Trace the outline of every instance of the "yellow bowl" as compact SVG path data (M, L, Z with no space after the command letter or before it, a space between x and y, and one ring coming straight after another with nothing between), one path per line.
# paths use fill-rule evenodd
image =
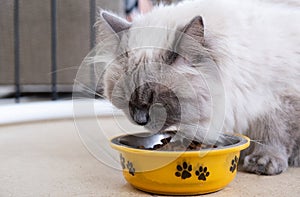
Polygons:
M135 148L142 145L148 147L153 146L153 141L160 142L161 139L168 137L169 133L146 136L146 133L141 133L138 135L122 135L111 140L111 146L120 152L120 160L124 176L127 181L136 188L150 193L170 195L191 195L208 193L220 190L230 183L234 178L236 174L240 151L247 148L250 143L249 138L241 135L227 135L230 142L222 147L207 149L203 149L199 151L170 151L148 150Z

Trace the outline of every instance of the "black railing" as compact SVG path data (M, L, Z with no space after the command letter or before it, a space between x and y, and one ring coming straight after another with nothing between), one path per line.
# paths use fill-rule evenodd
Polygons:
M56 8L56 0L51 0L51 84L52 96L52 100L56 100L58 99L57 88L57 71L56 73L57 67L57 36L56 23L57 19Z
M15 90L15 99L16 103L19 103L20 99L20 56L19 49L20 51L19 44L19 5L19 0L14 0L14 60L15 68L14 72Z
M56 73L57 67L57 4L56 0L51 0L51 90L52 100L57 100L59 96L58 97L57 78L57 71ZM14 0L14 11L13 9L14 21L13 25L14 27L14 72L15 102L19 104L22 91L21 87L20 78L20 45L19 16L19 0ZM90 23L90 50L95 46L96 39L94 25L96 21L96 0L89 0L90 7L89 5L90 19L89 17ZM91 77L95 76L91 72ZM93 72L93 67L90 71ZM95 81L92 78L91 81Z
M94 25L96 21L96 8L95 10L96 4L96 0L90 0L90 49L92 50L94 48L96 41L96 36ZM94 71L94 65L91 65L90 68L91 83L90 86L93 90L94 89L96 85Z

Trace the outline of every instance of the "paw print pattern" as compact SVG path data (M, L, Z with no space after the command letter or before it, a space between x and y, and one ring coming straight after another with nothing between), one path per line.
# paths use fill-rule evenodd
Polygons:
M122 154L120 154L120 162L123 170L125 170L127 168L130 174L133 176L135 175L135 168L133 167L133 163L129 161L128 160L126 165L126 161Z
M183 162L182 165L177 165L176 170L177 168L177 173L176 171L175 176L180 177L181 177L181 179L191 178L189 177L191 177L191 173L190 173L192 170L192 165L189 165L185 162Z
M130 174L133 176L135 175L135 168L133 166L132 162L128 161L127 160L127 165L126 165L128 169Z
M121 153L120 156L120 162L123 170L124 169L126 168L125 163L125 159L122 155Z
M238 159L239 159L236 155L233 160L232 158L230 169L229 168L230 172L234 173L233 172L237 169Z
M206 181L206 179L209 175L210 173L208 171L207 167L204 167L204 169L201 165L198 170L195 172L196 176L198 176L198 180Z

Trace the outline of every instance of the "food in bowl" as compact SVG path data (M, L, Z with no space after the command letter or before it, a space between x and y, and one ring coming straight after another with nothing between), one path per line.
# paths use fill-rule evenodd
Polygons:
M250 143L249 138L241 135L225 135L226 142L222 144L216 144L217 147L201 148L201 150L191 150L187 151L183 150L161 150L163 146L154 150L153 149L156 144L169 144L163 141L167 138L170 143L176 132L164 132L149 136L149 133L141 133L133 135L124 135L116 137L111 140L111 146L120 152L120 159L124 177L130 184L139 189L150 193L172 195L189 195L209 193L220 190L230 183L236 175L238 162L240 151L248 147Z
M172 137L171 136L161 139L160 142L162 143L158 143L156 144L152 147L146 148L145 146L141 145L136 147L139 149L151 150L170 151L184 151L199 150L207 148L216 148L219 146L215 145L210 145L204 144L198 141L194 140L191 140L193 141L183 138L185 139L175 141L171 141Z

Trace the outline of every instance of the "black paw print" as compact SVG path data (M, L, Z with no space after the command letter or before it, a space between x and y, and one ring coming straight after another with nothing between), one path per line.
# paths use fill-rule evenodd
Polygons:
M135 168L133 166L132 162L128 161L127 163L127 167L129 171L129 172L133 177L135 173Z
M231 165L231 166L229 170L233 173L237 168L238 161L238 157L236 155L233 160L232 158Z
M176 167L178 171L174 174L176 175L174 176L181 177L181 179L191 178L189 177L191 177L191 173L190 173L192 170L192 165L188 165L186 162L183 162L182 167L181 165L177 165L177 167Z
M198 176L198 180L201 180L206 181L206 177L208 177L210 173L206 170L208 170L207 167L204 167L204 169L201 165L199 168L200 169L195 172L196 176Z
M120 156L120 162L123 170L124 169L126 168L125 163L125 159L122 155L121 153Z

